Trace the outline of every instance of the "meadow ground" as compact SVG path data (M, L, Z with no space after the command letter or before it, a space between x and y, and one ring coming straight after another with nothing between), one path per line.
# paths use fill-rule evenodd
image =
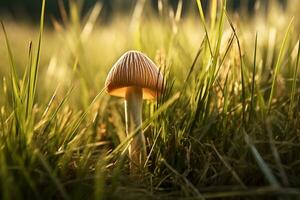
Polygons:
M274 2L265 7L258 2L251 14L242 9L234 12L226 8L232 1L210 1L209 8L204 12L199 0L194 3L195 9L181 17L182 0L174 9L162 3L156 14L146 2L141 0L132 9L134 14L115 13L111 21L104 23L99 18L102 4L95 4L86 16L81 17L79 5L72 1L60 20L53 19L51 24L43 24L44 9L41 9L41 24L37 26L24 21L4 17L0 39L0 199L6 200L13 199L208 199L212 198L259 199L297 199L300 195L300 143L299 36L300 25L298 0L290 0L284 5ZM104 92L104 82L111 67L124 52L131 49L141 50L153 59L164 75L165 89L157 101L144 101L142 129L146 137L147 151L146 167L136 177L129 174L128 143L137 132L125 136L124 99L110 96Z

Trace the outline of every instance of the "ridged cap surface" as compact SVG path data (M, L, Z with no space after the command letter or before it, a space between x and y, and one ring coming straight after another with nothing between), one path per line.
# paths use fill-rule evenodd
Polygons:
M120 58L114 65L110 71L107 77L105 84L106 90L109 94L114 96L125 97L126 89L133 86L143 88L143 99L154 99L159 95L163 88L163 77L154 63L147 56L140 52L136 51L128 51L120 57Z

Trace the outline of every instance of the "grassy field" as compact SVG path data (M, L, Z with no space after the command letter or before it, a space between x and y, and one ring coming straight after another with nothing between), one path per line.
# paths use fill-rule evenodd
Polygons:
M62 12L62 19L53 19L51 24L44 25L44 10L42 5L40 26L4 17L0 39L0 199L6 200L15 199L212 199L297 199L300 195L300 110L299 67L300 50L299 39L300 27L298 1L288 0L285 8L274 2L265 7L257 3L252 14L240 9L234 12L226 9L232 2L212 0L208 9L204 12L199 0L193 2L195 9L182 16L182 0L175 9L162 3L156 15L146 1L141 0L126 14L115 13L111 21L107 23L100 21L101 4L96 4L86 16L81 17L79 5L72 1L66 13ZM105 93L104 82L111 67L122 54L131 49L142 51L152 59L164 74L165 90L157 101L144 101L142 129L146 138L147 150L146 166L137 177L129 174L128 143L137 132L125 136L124 99L110 96Z

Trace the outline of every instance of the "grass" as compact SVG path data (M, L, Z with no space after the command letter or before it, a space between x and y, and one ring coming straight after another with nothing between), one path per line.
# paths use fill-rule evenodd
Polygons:
M188 15L181 18L183 1L173 10L161 0L157 17L145 1L140 1L135 5L133 18L116 14L111 23L96 23L103 7L97 3L88 14L81 19L81 6L70 0L69 13L61 4L62 21L53 19L54 31L52 26L44 26L44 0L41 9L40 30L30 25L20 27L12 22L3 21L0 39L0 73L2 81L0 95L0 198L5 200L12 199L218 199L233 198L244 199L294 199L300 195L299 160L300 121L299 110L299 38L300 22L292 1L288 1L284 12L278 4L269 5L267 14L263 15L263 8L256 7L252 16L239 9L236 15L228 9L232 1L213 1L205 13L199 0L192 5L199 8L197 13L191 9ZM130 48L143 51L156 62L165 78L165 90L158 100L144 103L142 128L147 140L147 171L143 171L138 179L129 175L129 165L127 150L130 139L137 131L126 137L124 120L123 99L108 96L104 91L103 85L109 69L121 54ZM28 50L21 51L20 39L27 40L28 36L16 37L15 32L38 32L37 41L29 42Z

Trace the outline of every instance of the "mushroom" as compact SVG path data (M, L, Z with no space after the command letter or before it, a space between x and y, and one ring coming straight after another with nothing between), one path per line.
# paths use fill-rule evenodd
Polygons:
M142 120L142 107L143 99L156 99L162 91L163 87L163 77L155 64L144 54L138 51L128 51L119 58L110 71L107 77L105 84L106 90L108 94L125 98L125 110L126 132L127 136L138 129L138 133L133 137L129 147L130 168L132 173L135 173L142 168L146 160L146 155L147 157L145 138L141 130Z

